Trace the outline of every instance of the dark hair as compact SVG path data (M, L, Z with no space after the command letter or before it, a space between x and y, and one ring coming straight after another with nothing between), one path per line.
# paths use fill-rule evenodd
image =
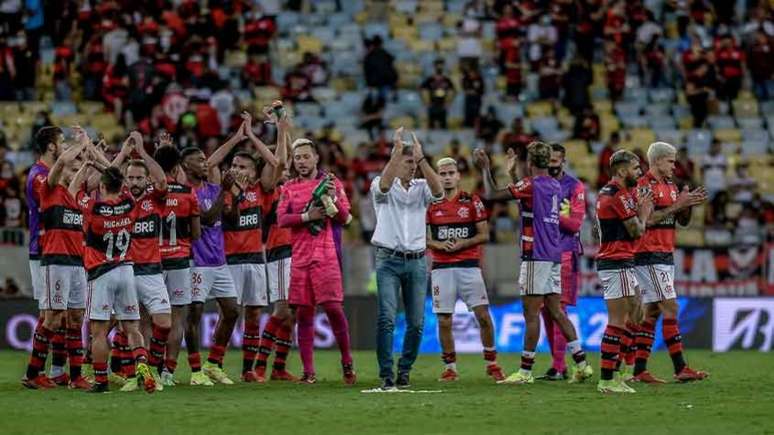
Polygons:
M609 161L609 166L611 174L614 174L620 166L630 163L634 161L639 161L639 157L631 151L625 150L620 150L613 153Z
M202 149L199 148L194 146L190 146L183 149L180 153L180 159L181 161L185 159L189 156L198 153L203 153Z
M551 149L552 151L561 153L563 157L566 155L566 148L562 145L558 143L552 143L551 145L550 143Z
M126 168L128 171L128 168L134 166L143 168L145 171L146 175L149 175L149 169L147 165L143 160L137 159L133 159L128 161Z
M173 146L168 145L157 148L154 154L154 159L161 167L164 172L167 173L171 172L180 162L181 159L179 151Z
M103 171L101 177L101 183L104 185L107 192L112 194L120 192L124 179L123 175L118 167L110 166Z
M551 147L543 142L538 141L534 141L529 144L527 148L529 161L536 167L540 169L544 169L548 168L550 160L550 155Z
M239 151L234 154L234 158L238 157L246 159L250 161L253 165L256 172L257 174L259 171L259 159L258 159L251 153L247 151Z
M35 147L36 147L40 154L44 154L47 150L49 144L55 143L59 135L63 134L62 129L56 126L44 126L38 130L34 138Z

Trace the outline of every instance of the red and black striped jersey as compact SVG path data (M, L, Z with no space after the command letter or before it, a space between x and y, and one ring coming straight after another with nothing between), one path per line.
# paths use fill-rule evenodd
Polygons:
M447 198L431 204L427 212L426 221L430 227L430 231L434 240L443 242L454 239L470 239L477 235L476 224L487 219L487 213L479 196L460 191L454 198ZM434 269L448 267L479 267L481 255L481 244L451 253L434 249L430 250Z
M676 217L674 213L665 217L659 222L646 228L645 232L638 241L635 256L635 262L640 265L661 264L673 264L673 253L675 246L675 229ZM637 192L634 193L637 198L637 193L646 189L652 192L654 211L662 210L671 206L676 202L678 191L676 185L669 180L660 181L649 171L639 180Z
M160 234L161 215L164 213L166 201L166 191L158 191L151 186L148 191L136 200L136 217L132 233L132 241L129 253L129 259L134 262L134 269L135 275L149 275L161 273Z
M292 250L291 243L291 228L282 228L278 225L277 214L277 209L281 193L279 186L270 192L265 192L263 204L264 222L263 228L266 230L263 233L264 243L266 247L267 261L271 262L277 260L291 257Z
M94 199L83 192L78 193L78 202L83 214L85 239L84 263L89 279L93 280L116 267L129 261L129 253L136 214L135 202L129 191L123 190L118 198L112 200Z
M629 233L624 222L637 216L637 209L635 201L630 191L616 182L610 181L599 193L596 206L599 234L601 244L596 258L598 270L613 269L619 269L633 266L636 240Z
M177 183L176 181L168 179L168 185L166 199L166 205L162 214L160 239L162 264L165 269L177 269L188 268L191 257L191 228L193 218L200 215L199 202L193 189L190 185Z
M263 192L258 182L242 192L239 198L239 217L235 219L230 219L225 216L222 223L226 258L227 264L259 264L264 262L262 227L262 218Z
M42 249L41 264L76 265L83 266L83 217L77 201L69 192L67 188L61 185L50 187L46 181L37 185L36 193L39 200L39 205L41 220L41 234L40 241Z

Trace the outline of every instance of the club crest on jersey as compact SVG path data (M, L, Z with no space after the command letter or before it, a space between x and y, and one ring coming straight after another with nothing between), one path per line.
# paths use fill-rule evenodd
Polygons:
M677 192L673 190L670 192L670 196L673 202L674 201L675 201L677 197Z
M103 206L98 209L98 213L101 215L106 216L112 216L113 214L113 208L109 206Z
M141 205L142 210L143 210L147 212L151 211L153 208L152 202L149 200L144 200Z
M83 196L80 200L80 202L81 206L86 207L90 199L88 196Z
M627 209L632 210L636 209L633 201L631 197L622 196L621 199L623 206Z
M257 200L257 196L255 192L248 192L245 194L245 198L250 202L254 202Z
M465 207L458 209L457 213L459 217L464 219L469 217L469 209Z

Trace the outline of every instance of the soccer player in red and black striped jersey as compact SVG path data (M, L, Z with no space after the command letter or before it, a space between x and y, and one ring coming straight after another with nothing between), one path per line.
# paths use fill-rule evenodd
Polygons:
M437 170L445 192L444 199L430 205L427 211L427 244L433 259L431 277L432 284L433 312L438 316L438 333L442 348L442 359L445 364L445 369L438 381L445 382L456 381L458 377L456 366L456 355L452 330L452 318L458 297L464 300L469 310L473 311L479 326L484 358L486 362L486 373L496 381L503 381L505 377L497 363L493 324L489 310L489 304L486 288L480 268L481 246L489 240L489 231L486 211L479 197L458 189L460 177L456 160L446 157L437 161Z
M683 346L678 324L678 306L674 284L675 223L686 226L690 220L692 207L707 200L706 191L701 187L690 191L687 185L678 194L678 188L672 181L677 150L671 145L663 142L656 142L650 145L647 153L650 169L638 182L638 191L650 191L654 204L654 211L647 223L647 229L639 241L635 258L635 271L641 290L645 314L643 321L638 325L631 325L635 338L636 354L631 356L627 364L634 362L634 380L647 383L665 383L647 371L647 362L654 340L655 324L663 313L663 337L673 363L675 379L681 382L706 379L708 373L694 370L688 367L683 356Z
M162 369L166 345L171 327L171 308L162 270L159 241L161 216L165 212L167 188L166 178L161 167L146 153L140 133L133 132L112 164L119 167L123 166L125 187L129 190L137 205L131 244L128 255L133 264L138 300L150 316L151 326L150 336L144 337L145 346L149 349L148 363L152 367L157 389L162 391L163 387L158 375ZM137 384L129 382L121 390L137 389ZM125 162L133 156L133 151L141 158ZM151 183L151 172L155 173L156 183Z
M132 195L125 189L123 174L118 167L110 166L102 171L96 199L91 197L83 190L77 191L77 199L84 217L85 248L84 261L89 281L89 296L88 311L92 335L92 356L96 382L91 391L99 393L108 391L107 362L109 350L107 335L110 329L111 314L115 315L127 337L136 366L137 382L142 384L147 392L155 391L156 378L147 364L147 350L143 345L143 338L139 331L139 307L134 273L129 254L133 229L137 215L136 203ZM145 153L141 152L155 186L163 186L164 173ZM143 146L137 139L138 133L133 133L134 139L130 138L136 147ZM75 193L76 187L71 182L71 193Z
M628 346L626 325L637 306L637 281L634 275L634 256L636 239L644 233L645 225L653 209L650 193L641 194L639 204L635 201L632 191L641 173L639 158L630 151L620 150L612 155L610 161L611 180L599 193L596 206L597 223L601 245L597 255L596 264L608 311L608 322L601 342L601 372L598 390L604 393L631 393L636 392L627 385L621 376L614 378L615 373L618 369L623 355L622 348Z
M236 135L216 150L208 160L211 181L220 179L219 166L225 158L239 143L234 138L248 138L258 153L261 162L249 150L238 151L233 157L230 168L237 178L234 194L237 201L237 212L230 216L224 215L223 230L226 259L236 290L239 304L243 306L244 314L243 343L243 366L241 378L243 382L264 382L265 378L256 374L253 367L259 350L260 338L260 322L261 308L267 306L269 302L266 276L262 210L266 190L272 190L276 182L274 175L278 164L277 159L263 142L256 137L252 129L252 116L244 111L243 116L242 135ZM286 148L283 142L284 131L277 134L280 141L277 150Z
M83 248L82 215L75 198L70 194L68 187L82 162L81 156L86 146L74 145L60 155L43 181L34 183L40 216L41 273L43 277L43 291L39 298L39 303L44 316L42 324L36 329L33 339L33 349L23 385L29 388L49 388L54 385L42 374L47 356L49 342L54 338L54 331L62 325L67 326L65 344L70 357L70 376L63 372L52 379L56 384L67 385L75 389L88 389L92 386L81 376L81 367L83 360L83 350L81 330L85 305L86 279L83 267Z
M154 159L164 171L167 183L167 192L164 210L161 216L159 241L163 276L171 306L171 329L167 340L166 353L161 379L164 386L175 386L174 374L181 345L187 323L188 309L192 301L191 244L200 237L201 231L199 205L198 200L190 185L179 180L183 178L180 165L181 157L169 136L165 134L160 139L160 145L154 155Z

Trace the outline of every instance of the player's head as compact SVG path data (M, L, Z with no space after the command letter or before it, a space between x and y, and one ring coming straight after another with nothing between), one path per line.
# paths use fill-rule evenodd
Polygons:
M632 187L636 186L638 178L641 176L640 160L633 152L626 150L618 150L611 156L609 164L611 176L620 180L628 187Z
M663 142L654 142L649 147L647 153L647 157L649 165L652 171L661 177L670 178L673 176L674 172L677 152L673 145Z
M549 166L551 155L551 146L539 141L534 141L527 146L527 161L528 169L532 172L546 171Z
M106 194L118 194L121 190L124 181L124 177L120 169L114 166L110 166L103 171L100 181L100 189Z
M208 170L206 157L203 151L196 147L189 147L181 150L181 166L185 171L187 176L202 180L206 179Z
M457 161L450 157L445 157L438 160L436 164L439 176L443 187L447 192L457 188L460 180L460 174L458 170Z
M292 149L292 164L293 172L302 178L311 178L316 171L319 160L319 153L316 145L312 140L301 138L294 141L291 147Z
M549 165L548 169L549 175L555 178L559 177L563 174L564 170L566 151L565 147L557 143L550 144L551 150Z
M69 185L77 172L84 163L84 158L80 155L68 164L64 166L60 179L60 183L64 186L69 186Z
M54 126L45 126L38 130L38 131L35 135L34 140L36 149L40 154L42 156L46 155L54 159L58 157L62 150L62 145L64 142L64 135L61 128Z
M180 152L173 146L166 145L158 148L153 155L154 159L160 166L165 173L166 174L171 175L173 171L177 168L181 160Z
M246 151L239 151L234 156L230 168L236 172L236 173L246 177L251 184L256 182L258 175L258 162L252 154Z
M399 168L398 177L405 182L408 182L414 178L417 169L418 163L415 158L413 152L413 144L405 141L403 143L401 166Z
M141 160L130 160L124 171L124 181L127 187L133 196L137 198L144 194L148 187L148 179L149 171L145 162Z

